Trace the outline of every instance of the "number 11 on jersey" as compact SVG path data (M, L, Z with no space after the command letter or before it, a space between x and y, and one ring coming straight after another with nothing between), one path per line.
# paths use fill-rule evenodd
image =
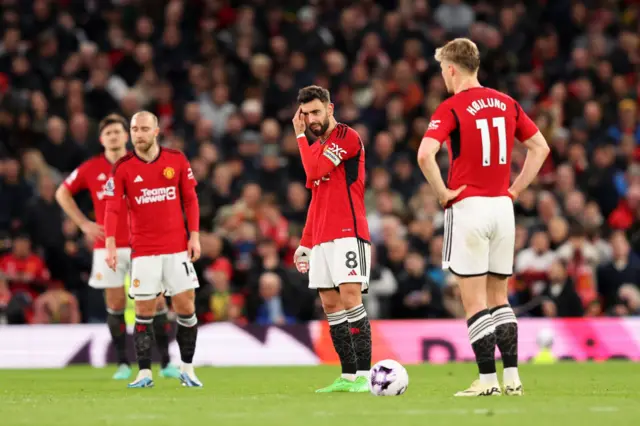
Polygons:
M481 131L482 155L482 165L485 167L490 166L491 162L491 138L489 130L488 119L478 119L476 122L476 127ZM492 120L492 126L498 129L498 160L499 164L507 164L507 151L506 134L505 117L494 117Z

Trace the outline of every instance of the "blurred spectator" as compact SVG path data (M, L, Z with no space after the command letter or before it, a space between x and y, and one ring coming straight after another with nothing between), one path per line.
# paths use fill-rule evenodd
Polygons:
M203 309L199 311L199 316L203 322L224 321L233 321L241 324L247 320L243 316L244 301L242 295L231 292L232 265L227 258L218 258L209 267L205 273L206 283L204 287L200 292L198 297L202 301L200 305Z
M284 297L282 291L282 283L280 277L276 274L272 272L266 272L259 277L259 293L260 303L257 308L255 323L262 325L281 325L290 324L295 322L295 318L289 313L291 308L289 306L291 302Z
M408 253L404 263L405 271L400 276L398 283L398 290L394 298L392 309L392 316L395 318L435 318L443 316L443 305L441 292L437 284L436 284L426 276L425 265L425 259L420 253L414 252Z
M391 304L391 298L397 290L398 284L394 274L387 268L377 263L375 246L373 246L371 256L371 267L369 289L366 297L363 298L363 303L367 311L367 315L371 318L387 318L390 316Z
M32 190L21 175L20 163L14 159L7 159L0 168L0 229L17 229L23 222L28 202L32 195Z
M6 306L8 321L12 323L27 323L32 321L32 302L48 287L50 275L43 259L32 251L31 243L27 235L22 234L13 239L12 252L0 257L0 274L3 280L2 287L3 299L8 302Z
M640 307L637 295L640 290L640 258L635 254L631 252L626 236L621 232L615 232L611 237L611 244L613 248L613 257L612 261L599 267L597 273L598 289L602 302L602 308L608 315L621 315L637 314Z
M561 260L557 260L550 266L548 279L539 294L542 298L540 309L543 316L548 317L578 317L583 316L584 312L582 301L576 290L573 279L568 275L566 267Z
M62 289L51 289L42 294L35 300L33 310L33 318L32 322L35 324L74 324L79 323L81 318L78 303L75 297L70 293Z

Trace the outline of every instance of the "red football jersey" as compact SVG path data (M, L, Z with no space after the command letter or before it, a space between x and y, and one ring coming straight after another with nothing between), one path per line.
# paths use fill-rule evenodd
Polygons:
M132 257L178 253L186 250L188 237L184 222L183 207L186 215L188 232L199 231L199 208L195 188L197 184L188 161L180 151L161 147L158 156L152 162L146 162L132 152L117 162L105 187L105 195L107 200L105 224L105 237L114 237L119 222L123 197L129 212L131 227L131 239Z
M507 95L493 89L482 87L477 87L462 91L443 102L434 113L424 136L437 140L441 143L447 142L449 153L449 170L447 186L452 190L464 185L468 186L454 202L473 196L495 197L508 195L511 172L511 155L515 138L522 142L532 137L538 130L533 121L529 118L516 101Z
M307 138L301 135L297 138L307 179L307 187L312 189L312 195L301 245L308 247L341 238L353 237L370 242L370 237L364 201L365 183L365 152L361 139L355 130L344 124L338 124L324 142L318 141L309 146Z
M73 195L85 189L89 191L92 199L97 224L104 225L106 202L104 198L104 186L108 179L113 167L104 154L100 154L86 161L73 171L63 183ZM115 236L116 238L116 244L118 248L124 248L129 247L129 223L127 215L123 215L118 224ZM104 239L97 239L94 243L94 249L105 248L105 243Z

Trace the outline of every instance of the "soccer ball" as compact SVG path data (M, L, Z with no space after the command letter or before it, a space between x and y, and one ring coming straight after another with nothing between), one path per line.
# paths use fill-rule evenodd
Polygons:
M374 365L370 371L369 389L373 395L380 396L393 396L402 395L407 389L409 382L408 372L399 362L389 359L378 362Z
M554 334L552 330L548 328L543 328L538 332L536 340L538 345L540 349L552 348L554 341Z

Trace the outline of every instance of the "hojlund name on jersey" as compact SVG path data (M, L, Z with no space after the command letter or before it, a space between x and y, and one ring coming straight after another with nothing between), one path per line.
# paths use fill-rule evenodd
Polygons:
M507 108L505 103L498 99L494 98L487 98L485 99L479 99L473 102L467 107L466 111L472 115L476 115L480 110L487 108L497 108L505 112Z
M162 202L176 199L176 189L175 185L170 187L157 188L147 189L141 189L141 195L134 197L137 204L144 204Z

